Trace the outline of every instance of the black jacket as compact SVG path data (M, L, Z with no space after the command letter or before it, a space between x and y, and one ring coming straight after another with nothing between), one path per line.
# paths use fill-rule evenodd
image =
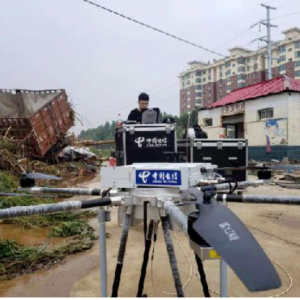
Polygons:
M141 111L137 110L139 109L135 109L131 111L128 117L128 121L136 121L137 123L141 123L142 118L142 114Z

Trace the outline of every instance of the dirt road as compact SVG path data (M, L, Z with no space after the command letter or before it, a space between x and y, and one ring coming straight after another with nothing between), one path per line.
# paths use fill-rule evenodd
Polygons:
M229 206L251 230L268 255L283 267L286 271L275 265L282 280L282 288L275 290L258 293L249 293L240 281L230 269L229 274L229 296L236 297L264 297L273 296L286 290L290 284L290 280L286 272L292 277L293 285L285 296L290 297L300 297L300 264L299 260L300 252L300 207L279 205L237 204L230 204ZM33 274L22 276L13 280L0 283L0 297L96 297L100 296L99 253L99 247L97 243L91 251L67 257L64 262L49 270L41 270ZM136 295L144 246L143 239L143 229L141 225L130 229L127 249L120 288L119 296L133 297ZM153 266L153 276L154 288L151 278L151 269L149 264L144 291L151 297L177 296L164 294L157 290L163 290L170 293L174 293L174 287L163 237L160 230L156 245ZM107 239L108 253L108 267L109 293L111 288L114 273L120 234L120 229L117 223L117 211L113 208L112 215L112 221L107 224L107 230L111 237ZM196 265L187 240L181 233L177 233L178 239L190 259L192 268L191 279L185 290L185 295L189 297L203 297L202 289L198 278ZM205 261L204 266L210 288L219 291L219 261ZM186 283L190 273L190 264L173 234L174 243L182 281ZM272 195L300 195L300 190L289 190L273 186L249 188L247 194L261 193ZM85 186L98 187L97 179ZM92 219L91 224L97 229L97 219ZM219 296L212 291L211 296Z

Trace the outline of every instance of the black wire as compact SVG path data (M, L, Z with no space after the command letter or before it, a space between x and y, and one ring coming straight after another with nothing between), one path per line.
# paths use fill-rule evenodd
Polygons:
M108 189L103 191L101 197L102 195L102 198L106 197L109 192L112 188L110 188Z
M205 297L210 297L210 295L208 285L206 279L206 277L203 265L201 260L195 252L195 257L198 268L199 273L200 277L200 280L203 288L203 292Z
M102 9L106 11L114 14L118 16L126 19L133 22L163 34L167 36L175 39L190 45L201 49L211 53L222 57L226 58L228 57L224 55L194 43L176 36L167 32L164 31L157 28L144 23L137 20L129 17L117 12L105 7L98 4L94 2L87 0L82 0L85 2Z
M147 206L149 202L147 201L145 201L144 204L143 208L144 210L144 222L143 227L144 225L143 229L144 227L144 236L145 244L146 246L147 230Z
M89 4L102 9L106 11L111 13L128 20L143 26L172 38L185 43L192 46L199 48L203 50L222 57L224 58L228 58L229 57L222 54L199 45L184 39L176 36L165 31L159 29L150 25L149 25L137 20L112 10L108 8L91 1L87 0L82 0L85 2ZM257 69L253 66L246 63L238 63L241 65L252 68L256 71L254 72L259 72L259 69ZM275 73L271 75L275 76Z
M234 180L234 181L231 182L235 184L235 185L232 189L229 194L233 194L235 190L236 190L238 186L238 182Z
M146 239L144 253L142 266L141 271L140 279L138 287L137 297L142 297L143 295L144 284L146 276L147 268L149 259L149 255L151 247L151 243L153 232L154 226L154 222L152 219L149 224L148 231Z

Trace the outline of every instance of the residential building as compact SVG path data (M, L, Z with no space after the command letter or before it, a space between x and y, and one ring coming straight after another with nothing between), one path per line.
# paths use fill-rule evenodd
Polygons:
M285 76L262 82L230 92L230 94L205 108L200 109L198 117L199 123L210 139L227 138L244 138L248 140L249 150L249 159L261 160L280 159L287 157L291 160L300 160L300 80L291 79Z
M234 90L260 82L267 80L268 59L267 58L267 48L263 47L256 51L252 51L239 47L235 47L230 50L230 56L220 60L216 60L212 63L206 63L198 61L193 61L189 63L189 69L179 75L180 81L180 114L207 106L223 98ZM291 78L300 79L300 29L295 27L282 32L286 37L280 41L274 42L272 46L272 70L273 78L279 77L285 75Z

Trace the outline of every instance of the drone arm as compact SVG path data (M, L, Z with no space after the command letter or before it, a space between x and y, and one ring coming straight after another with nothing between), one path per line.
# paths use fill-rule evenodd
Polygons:
M181 228L182 232L186 235L188 235L187 225L188 227L187 217L174 203L173 201L169 200L164 200L162 206L164 210L171 218L171 219L175 221L177 225Z
M275 196L255 195L226 195L218 194L216 197L217 201L223 201L223 200L225 196L226 201L229 202L251 203L256 203L275 204L298 205L300 205L300 197L290 196Z
M78 195L97 196L101 196L103 190L99 189L77 188L55 188L37 187L33 187L31 188L18 188L18 191L24 191L29 192L35 194L43 193L47 193L52 194L52 193L59 194Z
M222 190L226 190L230 189L230 183L221 183L215 185L198 187L198 189L204 192L204 191L211 190L221 191ZM263 185L267 183L267 181L263 180L256 180L254 181L246 181L238 182L237 184L237 188L241 188L253 186L255 187L261 185Z
M29 216L50 214L60 212L67 211L71 211L90 208L95 207L115 205L120 205L122 201L122 197L112 197L110 198L103 198L95 200L79 201L71 201L63 202L52 204L46 204L27 206L18 206L0 210L0 219L4 219L8 218Z

